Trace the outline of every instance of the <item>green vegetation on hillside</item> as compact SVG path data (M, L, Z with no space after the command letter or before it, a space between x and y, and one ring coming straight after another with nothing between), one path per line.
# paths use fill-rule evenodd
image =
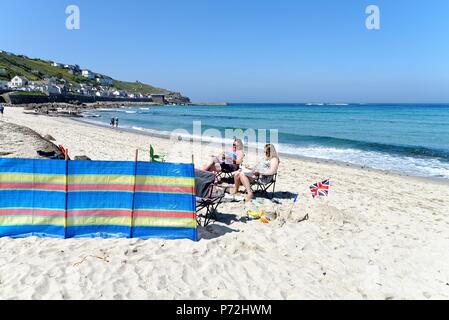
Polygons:
M119 90L125 90L130 93L154 94L168 94L169 92L168 90L157 88L150 85L145 84L138 82L130 83L132 82L126 82L114 80L114 87L118 89Z
M67 69L59 67L52 66L50 61L44 61L40 59L33 59L22 56L10 55L4 52L0 54L0 68L5 68L8 72L4 75L0 75L0 80L9 80L16 76L23 76L32 81L42 80L48 78L55 77L59 79L64 79L74 85L82 83L89 85L99 85L94 81L90 81L78 74L71 74ZM158 88L138 82L127 82L114 80L113 88L114 87L119 90L125 90L131 93L137 93L148 94L159 93L168 94L170 91ZM103 76L107 79L113 79L109 77Z
M71 74L65 69L57 67L53 67L49 62L43 61L39 59L28 59L24 57L20 56L15 56L2 53L0 55L0 65L4 66L10 79L16 76L24 76L31 81L42 80L45 78L55 77L58 78L64 78L68 81L74 84L79 82L74 75Z

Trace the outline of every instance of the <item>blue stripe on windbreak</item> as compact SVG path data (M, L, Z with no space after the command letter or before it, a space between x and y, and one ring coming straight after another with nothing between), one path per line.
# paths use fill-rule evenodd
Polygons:
M55 209L64 210L65 208L66 194L62 192L46 191L24 190L0 190L0 208L26 208L49 209Z
M146 162L138 162L137 167L137 175L150 176L156 176L179 177L183 177L194 178L194 169L193 164L174 164L168 163Z
M67 237L70 238L129 238L130 236L131 228L124 226L101 226L103 225L98 226L92 225L94 226L67 226Z
M0 158L0 173L14 173L37 174L56 174L65 175L66 169L66 162L59 160L51 160L29 159L18 159Z
M144 193L136 192L135 195L134 209L153 209L164 210L195 211L195 207L194 196L189 194L181 194L159 193Z
M68 192L67 197L68 210L79 209L127 209L132 210L132 202L133 194L129 192Z
M114 209L132 209L132 202L133 194L125 192L68 192L68 210L79 209L99 209L103 208ZM156 193L143 193L135 192L134 209L151 209L168 210L195 211L194 195L184 194Z
M129 175L134 176L135 162L115 161L69 161L68 166L68 174L71 175Z
M133 227L133 237L144 239L158 238L167 239L189 239L197 242L197 228L186 228L164 227Z
M30 237L34 236L39 237L64 238L65 233L64 227L53 226L45 225L20 225L16 226L0 226L0 237L23 238Z

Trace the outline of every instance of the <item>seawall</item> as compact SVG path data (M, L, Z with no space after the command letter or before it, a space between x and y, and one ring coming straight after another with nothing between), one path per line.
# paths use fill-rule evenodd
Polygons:
M51 95L47 96L31 95L25 95L3 94L2 96L6 103L14 105L21 104L28 104L51 103L70 103L74 101L82 103L109 102L144 102L151 103L153 99L145 98L137 98L133 99L127 98L121 98L99 97L90 96L72 95Z

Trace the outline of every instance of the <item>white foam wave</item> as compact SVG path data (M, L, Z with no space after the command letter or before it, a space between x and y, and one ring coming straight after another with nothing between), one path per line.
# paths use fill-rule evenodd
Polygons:
M449 179L449 163L440 161L439 159L423 158L416 158L408 156L401 156L375 151L367 151L358 149L325 147L319 145L304 147L288 144L278 144L278 149L281 154L337 161L357 165L369 167L375 169L399 172L414 176L431 177L435 177ZM223 139L216 137L212 137L198 136L190 134L178 134L182 139L187 140L202 141L206 143L227 144L232 144L232 139ZM170 138L172 133L171 131L164 131L135 126L122 126L122 128L142 132L147 134ZM103 122L90 119L83 121L107 127L109 126ZM245 147L262 149L263 145L253 143Z
M318 146L304 147L300 147L292 145L280 145L280 152L285 154L339 161L368 167L381 170L394 171L416 176L431 177L436 177L449 179L449 164L436 159L422 158L417 158L406 156L399 156L381 152L373 151L367 151L349 148L330 148Z

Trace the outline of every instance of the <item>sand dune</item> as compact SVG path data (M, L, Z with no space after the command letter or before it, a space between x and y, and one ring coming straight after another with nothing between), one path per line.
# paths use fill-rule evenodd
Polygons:
M200 230L200 241L196 243L185 240L180 241L124 239L102 239L64 240L31 238L15 240L7 238L0 239L0 299L287 299L445 299L449 298L449 189L448 183L343 165L307 160L282 158L276 196L281 204L263 203L259 207L277 213L278 218L267 225L256 221L248 221L244 218L246 210L257 206L240 203L226 203L220 209L219 222ZM1 127L12 123L29 127L42 135L50 134L70 150L71 155L86 155L97 160L133 160L136 147L142 151L141 158L146 161L149 144L156 146L158 152L169 155L168 161L190 161L191 157L187 146L174 152L174 143L167 140L87 125L70 120L23 114L21 109L7 108ZM330 197L313 200L308 191L309 184L325 178L331 178L332 184ZM292 208L292 195L295 191L300 193L300 203ZM196 158L197 166L207 158L208 151L202 158ZM307 214L311 219L298 223ZM5 148L3 139L0 145Z

